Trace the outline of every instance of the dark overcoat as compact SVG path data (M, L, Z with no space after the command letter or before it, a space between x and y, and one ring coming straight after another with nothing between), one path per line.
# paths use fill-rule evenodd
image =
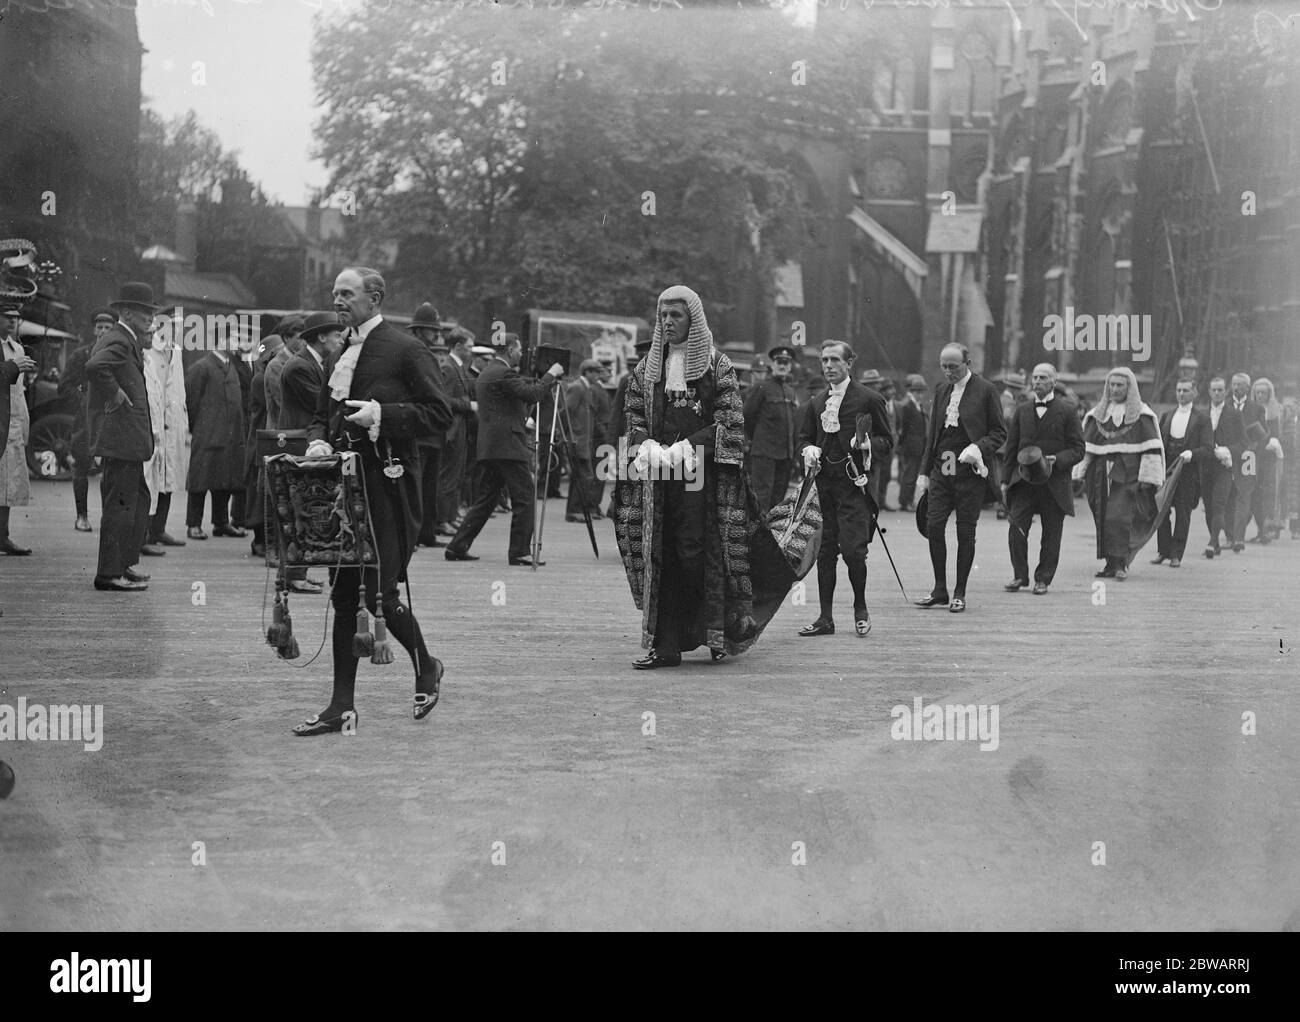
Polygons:
M144 374L142 345L124 325L117 324L96 342L85 367L89 383L88 414L90 433L94 439L91 453L97 456L144 463L153 456L154 435Z
M209 352L191 366L186 374L186 397L192 439L191 458L186 489L191 492L214 490L239 490L244 488L246 445L243 392L238 371L232 360L222 361L215 353Z

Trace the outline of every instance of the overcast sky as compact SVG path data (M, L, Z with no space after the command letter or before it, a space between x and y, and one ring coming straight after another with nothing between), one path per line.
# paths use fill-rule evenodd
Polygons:
M310 189L327 183L325 166L310 158L313 125L318 116L311 76L310 51L313 18L317 9L335 10L351 0L138 0L138 23L144 49L142 88L146 102L166 118L194 109L201 122L219 135L225 148L239 150L241 164L270 195L291 206L305 203ZM193 84L195 61L203 61L206 84Z

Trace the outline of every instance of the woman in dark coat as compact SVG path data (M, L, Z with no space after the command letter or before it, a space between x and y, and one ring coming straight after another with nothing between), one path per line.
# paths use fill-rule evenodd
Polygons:
M201 528L205 497L208 491L212 492L213 535L243 537L246 532L229 524L230 493L243 488L245 460L245 419L241 383L233 361L236 352L211 351L192 365L186 374L186 393L192 440L191 458L187 483L189 494L187 532L188 538L200 540L208 538Z

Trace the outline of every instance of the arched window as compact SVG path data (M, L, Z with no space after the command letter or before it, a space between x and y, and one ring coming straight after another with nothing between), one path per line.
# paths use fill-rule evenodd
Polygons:
M901 56L893 59L882 59L875 73L873 87L874 106L879 113L906 117L912 112L915 80L915 63L910 57Z
M951 82L950 112L957 122L969 126L978 117L991 117L993 112L996 76L994 63L995 51L993 42L981 31L969 27L962 35L957 48Z

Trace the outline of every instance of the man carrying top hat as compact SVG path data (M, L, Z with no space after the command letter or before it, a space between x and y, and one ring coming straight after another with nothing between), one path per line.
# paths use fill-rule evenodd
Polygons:
M11 301L0 307L0 552L13 556L29 555L31 551L14 543L9 536L10 506L26 506L29 500L30 484L25 450L30 432L30 416L24 392L26 384L24 373L36 368L36 363L26 352L18 339L18 325L21 315L21 306Z
M753 383L745 397L743 413L745 432L750 441L749 463L751 482L761 511L765 513L785 496L794 462L798 417L798 398L790 379L796 357L794 349L788 346L777 346L769 351L772 366L771 377Z
M856 635L865 637L872 627L865 599L868 549L879 508L867 482L870 465L877 459L889 459L893 445L884 399L875 391L851 379L850 372L855 355L846 342L826 340L821 347L822 370L829 387L806 406L798 442L806 471L815 476L824 524L817 564L820 611L818 619L798 632L802 637L834 634L833 601L839 556L843 555L853 592Z
M1157 532L1158 555L1151 563L1160 564L1169 559L1171 567L1180 567L1190 528L1190 516L1200 498L1199 477L1202 467L1213 459L1213 432L1208 413L1195 408L1193 404L1196 388L1192 378L1178 380L1175 390L1178 406L1160 417L1160 431L1163 438L1167 471L1171 471L1180 459L1184 465L1168 514L1163 517Z
M101 490L102 508L98 566L93 586L99 591L138 591L147 588L148 576L135 569L148 529L151 496L144 475L144 465L154 454L154 432L144 372L144 349L149 342L157 308L150 285L132 282L123 284L118 299L111 303L120 320L97 341L85 367L89 383L88 415L92 444L91 453L102 458Z
M1041 537L1039 560L1034 573L1033 593L1041 596L1048 591L1058 564L1065 516L1075 515L1071 476L1072 467L1084 457L1084 438L1074 405L1055 394L1056 368L1046 362L1034 367L1032 378L1033 401L1018 405L1009 420L1003 452L1004 464L1002 496L1009 513L1009 546L1014 578L1003 589L1012 593L1029 585L1028 556L1028 533L1034 514L1040 517Z
M940 367L946 378L937 388L917 486L920 493L929 492L926 528L935 582L931 594L914 602L924 608L947 606L953 614L966 610L966 585L974 560L976 530L988 474L995 453L1007 438L998 388L971 371L969 351L960 344L948 344L940 352ZM956 512L958 549L955 588L950 597L946 579L946 526Z
M61 398L72 397L76 403L72 438L73 472L73 489L76 512L74 527L77 531L92 532L88 517L88 478L92 461L86 402L88 384L85 367L96 341L107 333L117 322L117 315L106 306L93 309L91 317L93 336L90 341L80 344L69 354L64 371L58 382L58 393Z

